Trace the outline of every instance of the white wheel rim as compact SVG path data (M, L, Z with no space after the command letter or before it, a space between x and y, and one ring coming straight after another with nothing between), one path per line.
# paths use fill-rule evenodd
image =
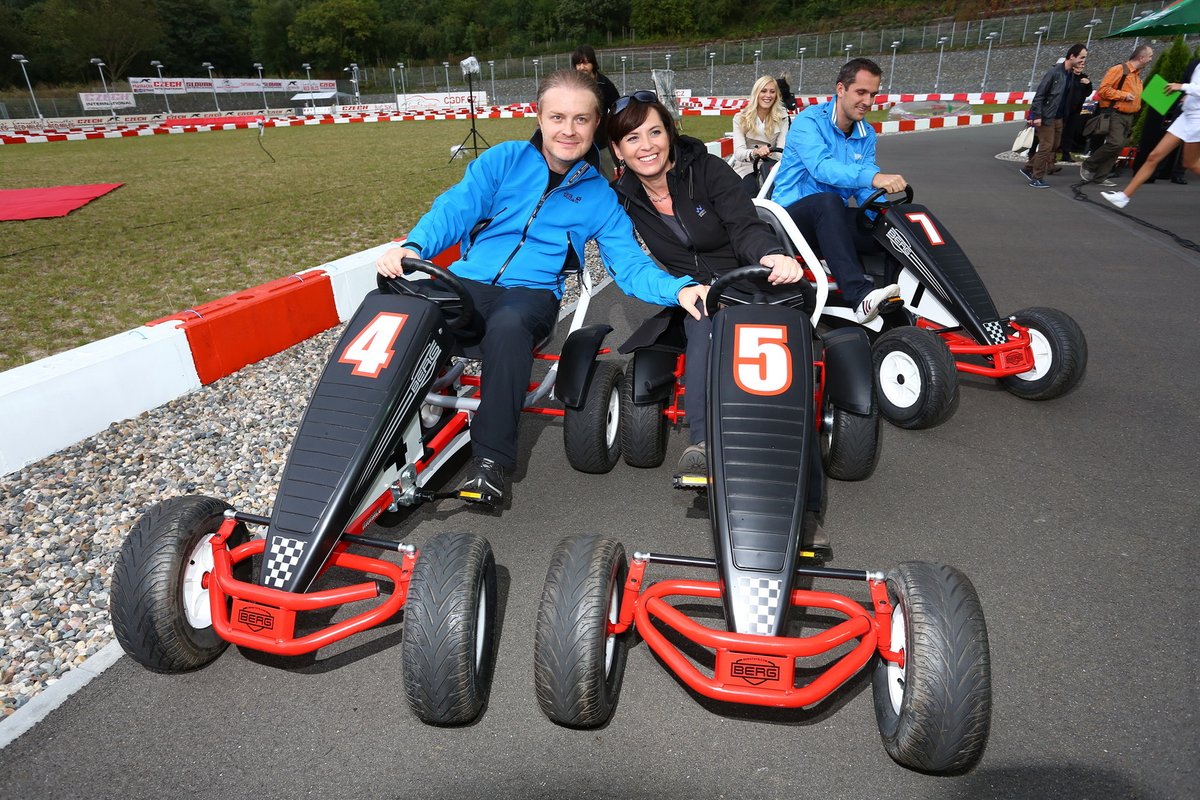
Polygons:
M611 448L617 440L619 431L620 415L620 401L619 392L614 388L610 395L608 405L605 432L606 446Z
M475 641L475 666L477 673L482 667L486 635L487 603L485 581L481 581L477 596L477 607Z
M606 619L610 626L616 625L619 619L619 587L614 583L610 595L609 609ZM605 642L605 674L606 678L610 675L615 657L616 641L616 635L608 632Z
M1035 381L1045 376L1049 371L1053 361L1053 352L1049 341L1046 336L1036 329L1030 328L1028 332L1030 336L1030 346L1034 359L1034 368L1015 377L1028 381Z
M188 555L184 568L181 584L181 597L186 619L191 627L198 630L212 627L212 620L209 590L204 585L204 577L213 571L214 565L211 542L216 534L210 534L203 537Z
M902 606L898 602L893 610L891 621L891 639L890 646L892 652L904 652L905 658L905 666L899 666L894 662L888 661L886 680L889 696L894 713L899 715L904 695L906 682L906 669L908 658L906 651L906 633L905 614Z
M900 408L908 408L916 405L923 391L920 370L916 362L908 355L899 351L893 351L886 354L880 363L878 373L879 387L888 401L893 405Z

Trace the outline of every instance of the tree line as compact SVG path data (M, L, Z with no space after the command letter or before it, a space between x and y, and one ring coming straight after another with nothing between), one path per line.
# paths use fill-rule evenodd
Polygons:
M338 75L348 63L385 66L402 59L414 64L460 59L469 53L493 57L522 56L587 42L601 48L611 42L712 39L771 31L813 31L836 26L840 19L855 27L882 22L1012 12L1013 3L999 0L645 0L0 0L0 53L20 53L29 59L33 81L48 84L94 82L97 76L91 58L102 58L113 78L153 74L148 61L161 60L170 75L203 75L202 62L213 62L219 75L252 75L251 63L262 62L266 75L300 75L300 63L311 63L314 76ZM0 68L0 83L24 84L18 64L5 57ZM1096 5L1096 0L1077 2L1030 2L1030 8Z

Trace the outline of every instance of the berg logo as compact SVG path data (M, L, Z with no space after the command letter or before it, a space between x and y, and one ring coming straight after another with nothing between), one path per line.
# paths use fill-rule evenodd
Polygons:
M780 679L780 670L778 665L768 660L756 658L739 658L730 664L730 673L731 677L742 679L751 685L757 686L769 681L776 681Z
M255 632L274 628L274 616L269 610L252 606L245 606L240 609L237 618L238 623L244 625L251 630Z

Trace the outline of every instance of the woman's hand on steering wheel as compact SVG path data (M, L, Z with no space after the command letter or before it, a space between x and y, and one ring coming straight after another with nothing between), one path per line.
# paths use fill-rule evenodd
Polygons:
M803 278L803 267L793 258L783 254L772 254L764 256L760 259L760 264L772 270L768 279L771 284L776 285L793 283L797 282Z
M683 287L678 293L677 298L680 306L695 319L700 320L706 314L705 306L709 290L709 286L698 284L693 284Z

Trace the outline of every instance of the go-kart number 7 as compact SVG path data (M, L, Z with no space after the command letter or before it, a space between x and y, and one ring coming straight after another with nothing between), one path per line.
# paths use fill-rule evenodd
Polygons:
M792 383L792 364L790 350L786 347L787 331L783 325L765 325L737 324L734 331L734 378L738 387L750 394L769 396L785 393Z
M904 215L908 220L920 225L929 241L931 245L941 245L945 243L944 239L933 223L928 214L923 212L912 212Z
M393 345L407 318L406 314L381 312L347 345L338 362L354 365L351 374L363 377L377 378L388 365L395 354Z

